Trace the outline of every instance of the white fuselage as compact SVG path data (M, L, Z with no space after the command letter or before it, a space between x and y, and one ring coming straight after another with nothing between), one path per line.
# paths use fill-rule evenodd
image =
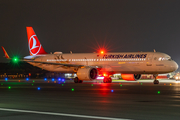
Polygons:
M159 74L172 72L176 70L177 70L178 66L176 62L172 60L170 56L166 54L158 52L124 52L118 53L106 53L102 54L96 53L82 53L62 54L46 54L42 55L34 56L34 61L48 62L55 63L74 64L78 65L93 66L100 69L100 71L110 72L115 73L123 73L140 74L144 74L142 73L149 74ZM60 65L54 65L48 64L36 63L28 62L33 65L49 71L58 72L70 72L68 73L76 72L75 67L68 67ZM29 57L25 57L26 60Z

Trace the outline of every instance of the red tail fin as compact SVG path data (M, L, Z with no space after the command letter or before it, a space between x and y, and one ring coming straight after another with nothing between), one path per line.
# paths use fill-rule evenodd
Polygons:
M32 27L26 27L27 31L28 42L30 55L36 55L43 54L47 54L47 53L43 48L36 35Z

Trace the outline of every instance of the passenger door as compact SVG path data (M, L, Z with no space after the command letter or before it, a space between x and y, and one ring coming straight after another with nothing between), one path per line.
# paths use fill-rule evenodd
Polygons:
M147 58L147 61L146 66L152 66L152 64L153 54L149 54Z

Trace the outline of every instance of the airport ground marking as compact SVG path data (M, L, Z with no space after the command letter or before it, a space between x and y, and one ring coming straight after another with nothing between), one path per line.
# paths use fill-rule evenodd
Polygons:
M131 119L117 118L104 117L96 116L83 115L73 114L60 113L46 112L38 111L24 110L14 109L0 108L1 111L6 111L15 112L30 113L38 114L51 115L61 116L74 117L85 118L96 119L111 120L129 120Z

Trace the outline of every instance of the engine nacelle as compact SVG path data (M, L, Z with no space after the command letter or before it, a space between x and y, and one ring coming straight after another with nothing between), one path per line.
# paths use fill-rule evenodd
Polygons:
M141 78L141 74L121 74L121 76L124 80L131 81L135 81L140 79Z
M97 78L98 74L98 70L96 68L84 67L86 68L82 68L78 69L77 74L78 79L81 80L93 80Z

